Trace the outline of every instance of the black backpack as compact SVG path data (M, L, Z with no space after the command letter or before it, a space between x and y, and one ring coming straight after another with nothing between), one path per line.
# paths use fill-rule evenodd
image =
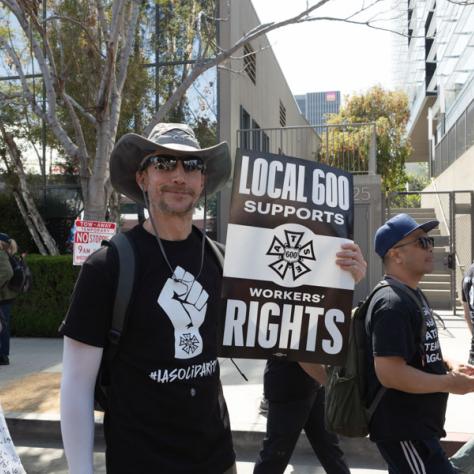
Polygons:
M23 257L16 255L9 255L9 260L13 271L13 275L6 285L11 290L17 293L25 293L29 291L31 287L32 283L32 275L31 271Z
M420 346L423 355L424 351L423 343L426 333L426 326L423 309L421 303L412 292L407 289L403 284L393 279L381 281L372 291L367 298L363 301L353 310L350 325L348 348L345 364L341 366L328 366L328 379L325 388L325 418L326 428L330 431L348 437L364 437L368 435L370 420L386 390L382 385L369 406L367 399L367 363L368 357L366 345L366 321L372 299L376 292L385 287L391 286L407 295L412 299L419 311L422 319L420 335Z
M100 366L95 385L95 404L94 409L98 411L107 411L108 403L107 391L110 384L110 367L118 352L120 345L121 336L126 328L126 322L129 305L133 298L133 294L136 272L136 259L134 245L125 233L119 233L110 240L103 242L103 245L113 247L118 255L119 269L117 284L117 288L114 300L112 322L108 335L108 340L104 349ZM224 246L206 236L206 240L213 251L222 269L224 258Z

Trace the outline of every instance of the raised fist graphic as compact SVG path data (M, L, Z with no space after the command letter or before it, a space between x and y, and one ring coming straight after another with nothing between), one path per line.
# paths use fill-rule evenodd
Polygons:
M157 301L170 319L174 327L175 343L175 358L180 359L187 359L195 357L202 353L203 347L202 338L199 332L199 328L204 321L207 308L207 303L209 296L200 283L196 281L194 276L190 273L185 271L182 267L177 266L174 271L174 277L179 281L169 278L161 291Z

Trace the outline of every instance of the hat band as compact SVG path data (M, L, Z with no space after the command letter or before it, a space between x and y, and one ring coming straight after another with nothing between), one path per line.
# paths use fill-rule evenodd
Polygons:
M161 145L183 145L187 146L192 147L198 150L201 148L195 139L189 135L184 133L174 134L164 134L160 136L155 140L152 139L156 144Z

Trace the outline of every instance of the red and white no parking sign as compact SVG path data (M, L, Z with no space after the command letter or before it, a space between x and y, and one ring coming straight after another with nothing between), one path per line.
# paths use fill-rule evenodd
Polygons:
M112 222L81 220L75 220L75 228L73 252L73 265L82 265L87 258L96 250L100 247L103 240L110 240L116 232L116 223Z

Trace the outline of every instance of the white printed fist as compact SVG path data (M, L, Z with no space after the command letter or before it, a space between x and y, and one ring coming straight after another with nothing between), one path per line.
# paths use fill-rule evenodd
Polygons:
M199 332L199 328L204 321L207 308L207 303L209 296L200 283L196 281L194 276L190 273L185 271L182 267L177 266L174 271L174 277L180 281L169 278L166 282L158 298L158 303L162 308L170 319L174 327L175 343L175 358L180 359L187 359L195 357L202 353L203 347L202 338Z

